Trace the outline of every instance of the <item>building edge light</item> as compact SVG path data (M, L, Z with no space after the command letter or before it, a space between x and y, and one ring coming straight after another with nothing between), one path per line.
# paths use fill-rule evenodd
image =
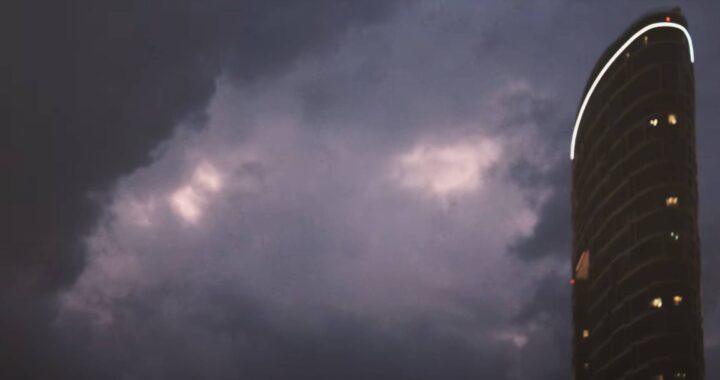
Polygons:
M690 58L691 63L694 63L694 50L692 40L688 30L683 26L679 24L671 22L657 22L644 27L637 32L631 37L615 52L595 78L582 103L576 119L572 136L570 151L570 159L574 160L574 153L577 134L581 120L588 102L598 84L606 72L623 51L638 38L649 30L665 27L674 28L682 31L687 39Z

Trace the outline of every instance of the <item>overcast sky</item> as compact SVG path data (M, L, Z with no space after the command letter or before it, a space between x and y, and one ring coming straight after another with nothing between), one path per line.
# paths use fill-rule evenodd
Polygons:
M266 1L262 0L90 1L21 1L2 6L3 128L3 237L0 268L0 374L2 378L165 379L570 379L570 301L569 147L575 113L590 70L603 50L638 17L660 6L678 5L667 1L371 0ZM719 267L720 177L716 175L720 92L720 2L695 0L681 3L695 44L696 101L707 379L720 379L720 278L711 274Z

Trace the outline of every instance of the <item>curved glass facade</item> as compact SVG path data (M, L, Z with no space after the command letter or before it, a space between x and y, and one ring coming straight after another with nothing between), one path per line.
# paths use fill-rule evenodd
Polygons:
M593 71L583 96L575 139L572 168L573 278L573 371L575 379L642 379L647 380L704 379L702 320L700 297L700 249L697 223L698 203L695 154L694 83L691 41L686 29L686 21L679 10L649 14L637 21L606 50ZM646 27L657 23L671 23L681 27Z

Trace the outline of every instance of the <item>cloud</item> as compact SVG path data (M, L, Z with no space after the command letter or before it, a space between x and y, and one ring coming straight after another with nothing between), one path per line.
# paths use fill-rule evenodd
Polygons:
M222 186L221 178L213 166L206 162L198 165L194 172L193 176L189 183L183 185L172 193L169 200L175 211L184 219L190 223L196 223L201 216L202 208L209 201L209 197L220 190Z
M490 140L478 139L475 141L436 146L428 145L421 145L414 147L408 152L401 154L394 166L394 176L402 186L418 190L427 194L442 197L458 193L471 192L480 190L483 184L483 177L485 173L499 158L501 152L497 143Z
M596 54L646 5L628 4L598 12L597 4L478 2L315 1L302 3L177 1L171 9L161 4L84 4L47 5L42 13L24 2L2 13L11 78L3 103L11 105L10 146L6 151L13 203L8 206L10 247L2 257L2 279L0 331L7 338L3 376L34 378L256 378L509 378L569 378L569 325L567 271L567 150L577 99ZM718 34L700 4L689 17L699 32L697 77L714 78L710 69L719 58L706 36ZM701 167L710 167L713 114L704 110L718 86L698 80L698 120ZM706 330L716 335L717 308L706 308ZM707 196L703 231L712 230L713 200ZM703 240L706 268L716 260L710 238ZM715 194L713 179L700 181L702 194ZM713 278L705 276L706 301L712 300Z
M289 66L293 59L325 46L351 24L378 21L392 9L391 1L338 4L331 1L316 1L301 7L286 7L253 0L234 5L230 2L218 1L199 3L192 1L175 2L171 10L158 4L87 4L83 1L75 1L55 10L51 6L41 13L25 3L13 2L3 14L3 24L9 28L8 70L12 75L5 104L12 104L6 162L12 163L10 170L13 200L8 206L13 220L9 253L3 256L7 285L15 284L18 276L32 275L42 283L30 286L52 288L70 282L82 267L82 254L75 245L78 238L95 219L97 208L86 199L89 192L106 190L118 176L127 174L149 161L153 149L171 134L180 120L201 126L203 110L214 90L214 80L224 71L247 84ZM53 245L58 253L49 255L43 242L28 237L26 231L34 231L33 235L55 240ZM32 265L33 259L56 260L53 265ZM68 18L57 17L67 9Z
M515 261L503 253L506 243L532 228L534 215L521 188L509 182L499 158L505 143L517 153L527 148L510 137L455 137L447 130L441 133L428 128L408 148L400 142L372 155L371 139L309 129L294 105L301 101L285 88L303 79L292 77L280 79L265 91L247 90L222 83L209 108L208 128L175 136L153 164L121 180L115 189L112 204L90 238L88 265L76 284L63 294L60 324L87 329L99 353L122 353L130 362L116 365L136 377L176 376L175 368L167 368L168 361L190 362L190 356L209 355L206 359L179 372L211 374L218 378L256 371L272 379L286 373L263 370L288 355L307 356L307 362L292 364L300 374L318 371L321 356L355 347L336 361L335 373L347 376L358 369L356 354L374 363L383 376L408 371L423 379L437 373L458 376L464 371L440 366L462 363L466 371L508 372L505 362L513 350L520 349L515 340L502 339L504 331L513 331L503 316L518 309L516 300L532 277L522 280L509 276ZM127 207L170 196L168 207L155 206L149 226L136 223ZM251 348L268 339L266 352L256 362L232 359L234 351L253 355ZM214 326L217 314L244 321L245 312L259 318L250 325ZM443 357L428 367L414 365L414 355ZM189 346L172 348L166 337L187 336ZM236 120L250 120L255 127L251 136L244 135ZM451 200L439 205L435 198L435 181ZM283 115L255 104L285 104ZM405 175L420 178L420 188L404 186ZM133 329L147 332L113 337L112 332ZM382 364L386 345L398 358ZM246 338L227 338L252 329L256 334ZM418 352L414 342L427 339L428 348ZM430 197L410 196L408 192L426 192ZM321 344L319 351L296 348ZM483 354L476 364L465 360ZM459 176L446 176L452 170L460 170ZM334 323L350 324L337 331ZM400 178L387 174L400 169ZM232 303L249 304L238 309Z
M451 80L431 97L426 83L402 82L405 55L383 63L379 70L388 74L349 93L340 93L328 103L315 103L321 113L310 115L304 88L334 88L333 77L347 78L345 71L361 70L350 58L376 52L360 38L367 30L357 29L345 36L343 48L326 55L301 59L287 75L264 81L262 86L237 86L230 76L220 79L203 130L182 129L166 142L151 164L117 181L102 218L88 239L88 263L75 284L62 294L59 327L84 331L102 372L130 377L234 376L238 373L270 378L287 376L287 369L270 370L280 360L302 376L367 376L358 363L369 362L376 376L389 377L410 373L416 378L494 375L513 378L517 352L536 346L536 330L506 318L518 312L538 274L504 253L506 245L533 230L543 189L529 191L511 180L511 164L522 158L543 169L544 147L532 144L539 130L533 117L517 118L516 107L551 102L542 90L523 80L499 81L482 88L449 74L459 67L444 68L468 53L459 47L443 61L428 61L417 69L425 75L442 75ZM481 104L457 110L448 102L430 112L423 107L441 103L450 91L463 92ZM410 39L414 20L402 20L397 29L381 26L366 29L387 38L400 29ZM382 110L368 119L346 110L366 106ZM144 208L150 224L138 223L132 205L155 205ZM429 47L417 43L408 53L425 52ZM417 363L422 357L436 358L425 366ZM471 67L472 75L481 75L485 67ZM330 356L335 366L322 371ZM428 99L413 97L413 93L425 93ZM210 184L221 183L216 192Z
M73 283L86 264L81 238L89 232L104 206L105 194L118 178L150 162L159 143L171 136L177 124L203 126L203 111L214 90L216 77L224 72L249 85L289 68L298 57L328 48L347 27L380 21L392 11L392 2L339 3L332 1L316 1L299 6L257 1L229 2L220 0L207 2L179 1L172 4L148 3L91 2L82 0L60 3L44 2L38 5L14 0L4 6L0 21L5 27L2 39L6 57L3 71L8 74L1 97L4 119L3 175L7 180L7 196L3 198L5 240L0 258L0 300L13 312L4 317L0 334L8 338L0 353L4 357L11 355L17 360L3 361L2 373L8 377L40 376L35 369L41 347L53 348L45 333L54 314L54 292ZM145 211L140 205L133 211L142 225ZM55 367L48 364L48 372L40 377L50 377ZM35 317L35 309L43 312Z
M525 260L534 261L543 258L551 257L562 262L569 256L571 231L570 217L569 164L559 164L549 173L540 173L525 162L519 161L513 168L513 177L535 191L534 189L550 188L550 196L540 205L538 221L531 234L525 236L509 245L509 250Z

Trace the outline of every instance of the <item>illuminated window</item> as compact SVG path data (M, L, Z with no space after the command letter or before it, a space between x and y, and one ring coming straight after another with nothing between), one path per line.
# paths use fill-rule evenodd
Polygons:
M666 206L671 207L673 206L677 206L679 198L675 196L670 196L666 198Z
M590 364L587 362L586 361L583 365L584 369L586 369L586 370L590 368Z
M626 52L625 54L625 58L628 59L630 58L630 52Z
M679 239L679 233L675 232L670 232L670 236L671 240L676 241L680 240Z
M650 305L654 308L660 309L663 305L662 298L658 297L651 300Z
M675 379L685 379L687 378L687 374L683 372L676 372L673 377Z
M648 36L646 36L648 35L644 36L643 41L644 45L647 45L649 40Z
M585 339L589 338L590 334L589 330L588 329L584 329L582 332L582 336L584 340Z
M658 120L657 118L654 118L649 120L649 124L652 126L657 126L659 121Z
M673 298L673 304L674 302L675 306L679 306L682 302L683 301L683 297L679 295L675 295Z
M663 380L665 379L664 375L660 374L653 376L653 380Z
M576 266L575 278L581 280L586 280L589 276L589 250L584 250L581 255Z
M668 123L671 125L676 125L677 123L677 118L675 114L669 114L668 117Z

